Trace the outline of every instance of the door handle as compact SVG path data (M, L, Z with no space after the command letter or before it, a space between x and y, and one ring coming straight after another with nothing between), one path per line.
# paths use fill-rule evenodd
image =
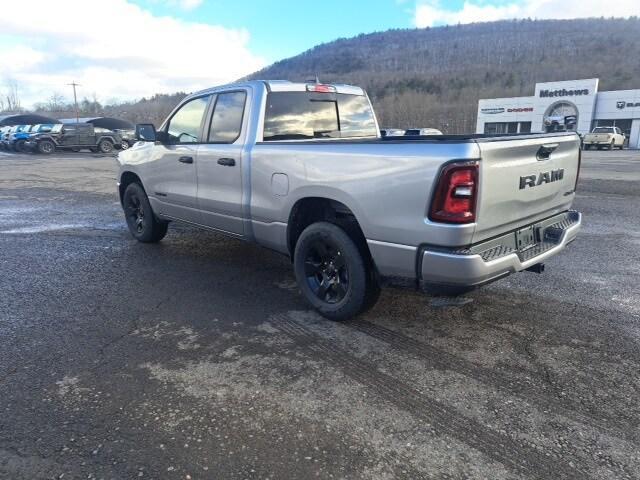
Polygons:
M183 156L179 158L179 162L188 164L192 164L193 162L193 157L189 156Z
M224 166L235 166L235 159L231 158L221 158L219 159L218 159L217 163Z

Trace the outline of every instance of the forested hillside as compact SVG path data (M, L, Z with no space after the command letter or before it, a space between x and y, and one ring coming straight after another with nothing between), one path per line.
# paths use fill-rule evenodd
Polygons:
M305 80L318 76L322 82L354 83L366 87L372 99L382 125L398 127L420 126L441 128L450 133L474 132L478 98L532 95L535 82L599 77L601 90L640 88L640 18L626 19L546 20L542 21L520 20L420 29L393 30L363 35L320 45L295 57L280 61L250 76L254 78Z

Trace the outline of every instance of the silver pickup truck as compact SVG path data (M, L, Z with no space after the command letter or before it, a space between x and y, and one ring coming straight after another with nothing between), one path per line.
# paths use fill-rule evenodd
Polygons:
M580 166L580 138L574 133L541 134L491 137L481 135L380 137L377 121L366 93L360 87L279 81L252 81L202 91L188 96L157 130L150 124L137 125L138 144L119 154L118 190L130 232L140 242L157 242L165 236L169 221L180 221L257 243L291 257L301 293L325 318L347 320L374 305L384 282L408 284L424 289L459 291L481 285L523 270L542 272L544 261L561 250L575 238L581 224L581 214L571 210Z

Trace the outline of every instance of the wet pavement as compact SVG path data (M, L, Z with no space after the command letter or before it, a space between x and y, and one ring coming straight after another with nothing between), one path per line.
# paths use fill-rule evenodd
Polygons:
M452 478L640 479L640 152L586 152L576 207L585 214L584 231L565 253L548 261L546 274L521 273L457 299L431 297L405 290L386 289L376 307L365 316L342 324L329 322L310 311L297 290L289 260L260 247L174 224L160 245L137 244L127 233L115 191L115 158L85 154L50 157L0 154L0 478L15 479L167 479Z

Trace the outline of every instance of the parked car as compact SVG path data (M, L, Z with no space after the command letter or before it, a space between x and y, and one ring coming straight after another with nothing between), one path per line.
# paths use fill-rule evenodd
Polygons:
M121 135L122 140L121 145L121 150L125 150L133 146L137 141L135 137L135 130L125 130L119 129L114 131Z
M120 135L110 130L99 128L95 128L92 124L86 123L75 123L71 124L55 124L49 132L38 133L29 138L25 147L43 154L50 154L57 150L69 150L76 151L84 149L88 149L94 152L110 153L115 149L120 150L122 140Z
M389 128L385 128L387 129L381 129L380 132L381 136L384 137L398 136L402 136L405 134L405 130L401 129Z
M612 150L616 147L622 150L624 146L626 138L619 127L611 126L599 126L594 128L592 132L585 135L582 141L584 149L590 149L592 146L598 149L607 148Z
M24 144L29 135L32 125L21 125L10 133L8 141L8 149L15 152L20 152L23 150Z
M440 130L433 128L415 128L413 129L407 129L403 135L410 136L419 136L440 135L444 135Z
M24 139L28 134L28 132L32 125L14 125L10 130L5 142L5 148L10 151L17 151L16 146L17 144L21 149L24 143Z
M5 127L0 127L0 149L5 150L8 148L8 138L10 131L12 127L10 126L3 126Z
M45 133L50 132L53 127L53 124L37 124L28 127L19 132L15 132L12 136L10 142L10 148L17 152L22 152L27 150L26 146L26 142L37 133Z
M400 137L392 142L381 138L369 99L361 87L278 81L254 81L201 91L184 99L157 131L152 124L137 125L139 143L119 155L118 189L129 232L140 242L156 242L164 238L170 221L179 221L261 244L291 257L300 290L311 306L327 318L344 321L376 303L383 280L426 288L463 291L524 270L543 272L543 262L575 239L581 224L581 213L570 210L575 194L580 159L579 138L575 133L518 135L494 137L480 135Z

